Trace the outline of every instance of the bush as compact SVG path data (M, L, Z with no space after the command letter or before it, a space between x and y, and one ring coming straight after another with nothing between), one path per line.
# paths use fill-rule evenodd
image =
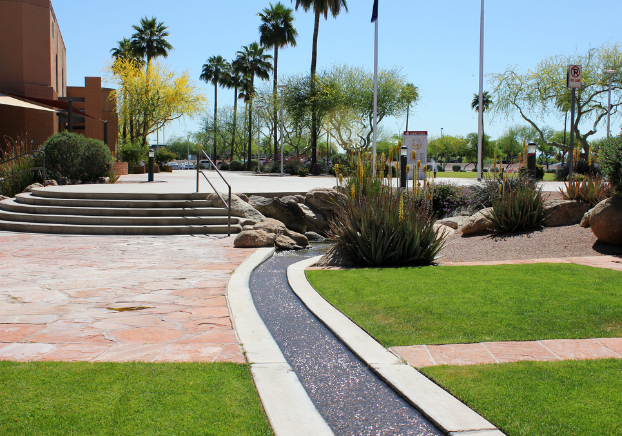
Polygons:
M305 177L307 176L309 172L308 168L304 167L300 167L298 170L298 175L301 177Z
M295 161L285 162L283 171L288 174L291 175L298 175L298 172L301 167L304 167L308 169L305 164Z
M543 180L545 172L543 166L539 165L536 165L536 180ZM526 165L522 165L518 172L519 176L524 177L529 177L529 174Z
M499 185L503 184L506 188L515 189L521 184L526 183L532 184L535 190L535 182L521 177L506 177L505 179L497 173L493 173L492 175L488 175L482 179L482 181L471 186L468 192L468 203L470 212L493 206L493 201L500 197L499 189Z
M119 145L118 152L119 159L123 162L127 162L130 169L134 167L139 165L141 161L146 160L148 156L149 147L145 144L138 142L133 143L129 139L123 143Z
M501 190L501 194L492 200L492 209L484 215L491 220L494 230L500 233L511 233L535 227L541 224L544 218L544 204L542 198L542 187L536 188L535 185L525 178L519 177L516 184L512 185L505 183L498 186Z
M441 217L457 209L468 205L469 197L469 188L465 186L461 186L451 183L440 183L434 185L432 195L432 208L434 213L437 217Z
M230 169L230 165L228 163L224 162L220 165L220 166L219 170L226 171Z
M462 168L461 167L461 166L457 164L453 164L455 165L452 165L452 170L455 172L460 172Z
M65 131L49 138L40 148L46 154L46 169L52 178L85 181L94 181L106 175L114 160L107 146L101 141L91 138L87 138L82 135Z
M600 159L603 173L606 174L611 185L613 195L620 197L622 197L622 134L606 138L601 144L600 155Z
M156 150L154 154L154 160L157 165L161 169L168 163L172 161L177 158L177 154L167 149L168 148L161 147Z
M0 179L4 179L24 171L24 173L7 180L0 182L0 194L9 197L13 197L17 194L22 192L29 185L38 181L42 181L42 176L28 169L37 166L41 166L41 164L35 164L41 160L31 155L27 155L7 163L0 165ZM7 145L5 150L0 149L0 163L8 160L27 152L27 146L22 139L17 141L7 141Z
M594 176L592 177L581 177L582 181L577 177L573 177L568 183L564 183L565 188L565 192L560 189L560 191L565 199L580 201L587 203L591 207L593 207L601 201L609 197L611 193L610 185L606 182L603 182L599 176Z
M242 162L240 161L231 161L229 164L229 170L232 171L242 171L244 168L244 166Z
M578 175L600 175L601 171L601 166L594 164L590 166L585 160L582 159L576 162L575 169L573 172L573 176ZM555 180L559 181L564 181L568 180L569 171L567 162L559 167L559 168L556 172Z

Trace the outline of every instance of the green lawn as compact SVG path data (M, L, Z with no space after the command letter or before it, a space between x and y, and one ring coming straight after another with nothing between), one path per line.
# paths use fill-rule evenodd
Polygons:
M0 361L0 435L147 435L151 436L162 435L273 435L254 387L248 366L232 364L166 363L81 363L43 362L21 363Z
M622 336L622 272L569 264L531 264L525 265L473 266L448 266L413 268L390 268L343 270L316 270L307 272L308 279L320 294L386 346L426 344L469 343L485 341L509 341Z
M548 362L522 362L499 365L451 366L422 368L421 371L451 392L510 436L558 436L562 435L587 436L611 436L622 435L622 360L608 360Z
M447 171L445 172L437 172L437 178L456 178L477 179L477 173L471 171L463 172L459 172ZM543 181L555 181L555 173L545 173ZM491 176L491 173L483 173L483 177Z

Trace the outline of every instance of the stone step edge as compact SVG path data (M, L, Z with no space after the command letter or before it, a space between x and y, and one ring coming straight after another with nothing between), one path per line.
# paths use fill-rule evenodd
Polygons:
M209 192L189 193L149 193L127 192L85 192L61 189L64 187L51 187L49 186L45 188L39 187L32 188L32 194L37 197L46 198L81 199L125 200L152 200L156 201L161 200L205 200Z
M99 208L103 207L112 208L172 208L205 207L212 207L214 201L208 200L135 200L85 199L58 198L48 197L39 197L28 194L17 194L14 199L18 203L34 205L52 206L57 205L69 207L88 207Z

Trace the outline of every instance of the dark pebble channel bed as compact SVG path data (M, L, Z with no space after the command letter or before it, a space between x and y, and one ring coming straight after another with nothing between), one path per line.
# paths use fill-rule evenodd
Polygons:
M308 250L277 253L258 267L251 275L250 287L256 308L290 365L296 373L314 404L336 435L419 435L423 436L443 434L383 382L338 340L301 302L291 289L287 281L286 270L289 265L320 254L318 248Z

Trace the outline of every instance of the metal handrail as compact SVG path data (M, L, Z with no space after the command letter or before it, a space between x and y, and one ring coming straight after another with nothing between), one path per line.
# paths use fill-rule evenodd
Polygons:
M19 158L27 155L31 155L37 153L41 153L43 156L42 167L32 167L28 169L21 171L20 172L4 178L0 178L0 183L4 182L12 178L20 175L29 171L33 171L42 170L43 172L43 183L45 187L46 176L45 161L45 152L38 150L27 152L9 159L0 163L0 165L10 162Z
M204 150L200 150L200 151L210 163L210 166L214 168L223 181L228 187L228 200L226 203L220 194L216 189L211 182L204 173L200 169L200 157L198 152L197 155L197 162L196 166L197 170L197 185L196 192L199 193L199 174L200 172L208 182L216 194L224 204L227 204L228 212L228 236L232 235L231 234L231 187L224 177L213 162L205 152Z

